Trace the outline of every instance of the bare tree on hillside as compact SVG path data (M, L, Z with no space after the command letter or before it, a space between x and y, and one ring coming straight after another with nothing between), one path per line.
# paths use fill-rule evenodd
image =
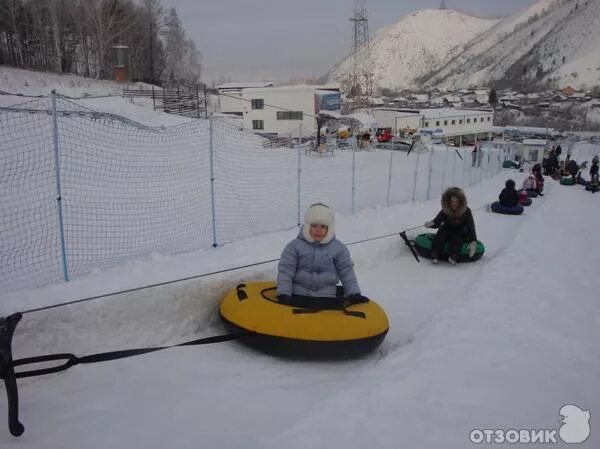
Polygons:
M159 46L157 40L163 29L163 18L164 10L160 0L142 0L142 6L145 13L145 19L147 23L148 34L144 40L148 46L149 79L152 80L156 79L156 51Z
M13 44L13 48L17 59L20 64L24 65L23 48L21 40L19 26L18 27L20 12L23 8L22 0L0 0L0 31L4 29L7 31L7 40L11 40ZM7 47L9 46L7 41Z
M117 43L121 37L125 35L132 25L133 21L132 11L124 6L119 0L88 0L83 2L86 21L88 24L88 30L93 43L95 44L95 53L97 60L97 64L103 67L108 67L108 56L111 46ZM101 74L99 71L97 78L107 74Z

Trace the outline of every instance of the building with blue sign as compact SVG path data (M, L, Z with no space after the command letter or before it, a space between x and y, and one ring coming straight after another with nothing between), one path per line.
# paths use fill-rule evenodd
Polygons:
M338 84L330 85L304 85L273 87L246 88L241 91L241 103L244 128L263 134L298 136L301 131L303 136L309 136L315 134L317 130L317 122L316 117L320 114L328 114L335 115L340 113L341 105L341 96Z

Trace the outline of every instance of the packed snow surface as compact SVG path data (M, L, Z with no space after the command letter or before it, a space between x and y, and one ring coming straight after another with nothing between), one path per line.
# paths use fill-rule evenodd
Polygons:
M202 347L183 348L107 363L76 367L64 373L20 382L21 418L27 427L25 435L16 441L4 429L0 434L1 444L17 448L138 448L226 447L231 448L381 448L418 447L456 449L470 447L469 435L472 429L559 429L559 408L567 403L591 410L592 422L600 409L599 376L600 306L596 281L599 263L597 223L600 219L599 196L547 180L545 197L536 199L523 216L503 216L488 212L484 205L495 198L508 176L521 183L522 175L507 171L467 191L480 239L486 244L486 254L480 262L456 266L417 263L397 237L351 247L362 291L379 302L387 311L392 328L380 349L361 360L346 362L292 362L259 354L235 342ZM14 342L16 358L47 352L71 351L81 354L142 345L153 345L222 332L215 312L220 296L242 279L273 279L276 265L268 266L53 310L25 315ZM338 237L345 242L398 230L429 220L440 206L436 199L429 202L368 211L354 217L338 216ZM233 265L277 256L295 230L253 238L215 251L215 259L224 258ZM156 261L157 267L180 265L185 270L185 256ZM582 448L598 448L598 434L593 432ZM38 291L38 303L43 303L50 289ZM6 421L6 409L1 407L0 420Z

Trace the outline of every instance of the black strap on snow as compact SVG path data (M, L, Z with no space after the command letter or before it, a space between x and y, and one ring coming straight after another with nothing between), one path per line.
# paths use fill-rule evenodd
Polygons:
M400 236L408 247L417 261L420 264L420 260L416 251L414 247L414 242L410 241L407 236L406 231L403 231L399 233Z
M4 381L8 401L8 424L10 432L13 436L19 436L23 434L24 430L24 426L19 422L18 415L18 391L12 358L12 340L15 328L22 317L22 313L17 313L4 318L0 318L0 376Z
M76 365L96 363L121 359L146 354L174 347L200 345L210 344L237 340L252 335L252 332L238 332L240 333L227 334L203 338L183 343L168 346L122 350L100 353L78 357L73 354L53 354L19 359L12 362L13 367L46 362L64 360L65 363L54 367L18 372L14 373L16 378L23 378L44 375L64 371Z
M13 360L12 355L12 339L16 326L22 317L22 313L16 313L5 318L0 318L0 378L4 379L8 400L8 410L9 430L13 436L20 436L24 431L24 426L18 421L18 392L16 379L56 373L66 370L76 365L96 363L126 358L158 351L174 347L203 345L237 340L255 335L253 332L241 332L207 337L173 345L157 347L122 350L100 353L79 357L73 354L66 353L45 355ZM33 364L52 362L63 361L64 363L46 368L15 372L15 367Z

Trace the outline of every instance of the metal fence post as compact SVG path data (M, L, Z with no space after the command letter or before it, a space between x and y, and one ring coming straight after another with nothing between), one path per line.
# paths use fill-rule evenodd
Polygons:
M355 159L358 142L357 138L355 138L354 141L353 145L352 162L352 191L351 208L351 212L353 216L355 213L355 204L356 176L356 164Z
M441 193L445 192L444 191L446 174L447 165L448 151L448 147L446 146L445 156L444 161L444 165L442 177Z
M468 170L468 182L467 186L470 187L472 184L472 168L474 167L472 152L471 154L471 158Z
M427 192L427 200L428 202L431 198L431 188L432 168L434 154L434 150L433 147L431 147L429 165L428 181Z
M420 157L420 153L421 152L417 151L417 158L415 170L414 175L413 187L412 200L414 203L415 199L416 189L417 183L418 173Z
M501 157L500 153L498 150L497 159L498 159L497 163L496 174L498 174L500 173L502 168Z
M392 178L392 170L393 156L394 152L392 147L392 149L390 152L389 170L388 177L387 195L386 198L386 207L389 207L390 203L391 182Z
M212 246L217 248L217 237L216 214L215 185L214 155L214 119L211 114L209 117L209 139L210 161L210 170L211 192L212 225L213 231L213 242Z
M302 225L301 219L301 189L302 185L301 185L302 163L301 165L302 159L302 124L300 124L299 131L298 157L297 172L298 170L297 179L297 223L299 227Z
M56 101L56 93L53 89L51 94L52 106L53 141L55 165L56 191L56 198L57 204L59 232L61 249L62 264L64 280L68 282L69 278L66 249L64 231L62 198L60 170L59 145L58 134L57 112Z
M461 180L462 186L463 188L468 187L468 183L465 182L465 164L467 160L468 162L467 154L465 153L464 152L461 167Z
M455 180L456 172L456 160L457 156L456 152L453 152L453 168L452 172L453 176L452 177L452 181L451 185L454 186L456 185L456 178Z

